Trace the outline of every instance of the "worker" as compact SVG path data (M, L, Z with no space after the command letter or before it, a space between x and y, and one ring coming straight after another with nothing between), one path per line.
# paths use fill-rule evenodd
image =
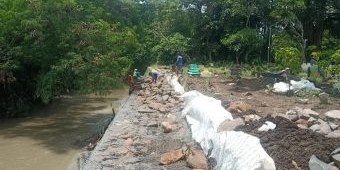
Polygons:
M157 83L157 81L159 73L157 70L153 69L152 69L150 73L149 73L152 78L152 82L155 83Z

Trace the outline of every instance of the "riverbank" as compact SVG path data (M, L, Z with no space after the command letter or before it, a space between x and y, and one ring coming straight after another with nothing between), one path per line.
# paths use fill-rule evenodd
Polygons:
M66 96L57 101L43 107L39 107L34 110L30 116L23 118L0 120L0 170L66 170L70 164L77 161L72 161L79 153L83 151L82 148L93 134L97 134L112 117L112 107L117 109L120 105L120 101L128 96L128 89L117 89L112 91L109 95L104 96L90 95L72 95Z
M184 170L193 168L208 169L207 161L201 149L191 138L191 134L187 123L181 116L181 105L182 101L172 89L165 77L170 75L171 73L164 69L160 69L161 75L156 83L151 83L151 77L146 77L144 81L141 85L141 89L137 90L132 93L118 112L106 131L104 135L93 151L84 153L78 162L78 169L84 170L101 169L119 170L124 169L131 170L135 169L152 170L158 169L177 170L179 169Z

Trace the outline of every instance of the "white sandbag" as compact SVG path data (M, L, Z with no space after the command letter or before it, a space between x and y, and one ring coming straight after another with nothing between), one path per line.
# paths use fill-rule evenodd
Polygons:
M316 88L314 84L315 83L310 82L309 80L301 79L302 80L298 81L291 80L292 88L295 90L306 89L307 91L310 90L319 90L321 89Z
M197 142L199 143L206 155L208 155L208 151L212 149L210 148L213 148L213 145L210 139L213 139L217 132L210 126L205 122L201 122L189 116L186 116L186 119L188 123L190 126L192 134L192 138Z
M215 137L211 139L213 147L211 153L209 157L214 158L217 164L213 169L220 170L276 170L275 164L273 160L265 151L261 146L259 138L250 135L243 132L229 131L225 131L220 133Z
M301 79L300 81L296 81L292 80L290 81L291 87L290 85L290 90L297 91L303 89L307 91L314 90L320 90L320 89L315 87L314 83L310 82L309 80ZM280 93L284 93L288 91L289 89L289 85L287 83L281 82L277 82L279 83L275 83L273 87L273 92Z
M194 90L187 92L183 93L180 97L182 97L184 100L184 105L186 105L190 102L191 102L195 97L200 96L204 95L199 92L195 90Z
M280 93L284 93L288 91L289 90L289 86L288 84L283 82L278 82L280 83L275 83L273 86L273 92Z
M184 93L184 88L177 82L177 77L167 78L168 80L176 92L180 93L184 100L184 108L182 111L182 116L185 116L187 121L190 126L192 134L192 138L199 143L206 155L215 162L213 169L218 170L230 170L228 169L237 170L276 170L274 162L263 149L258 138L241 132L230 131L217 133L218 126L224 121L228 119L233 120L231 113L225 110L221 105L221 101L204 95L197 91L192 91Z
M178 81L178 77L176 76L172 76L171 80L170 78L170 83L176 93L183 94L185 92L183 87L182 86Z
M182 95L185 101L185 107L182 112L182 115L185 116L188 123L191 129L193 139L200 144L205 154L211 159L215 160L215 164L214 169L219 170L226 170L230 169L237 170L253 170L257 169L266 170L275 170L275 166L274 162L263 149L258 138L241 132L230 131L217 133L218 126L226 119L233 120L232 115L221 106L221 101L215 99L204 95L196 91L190 91Z
M215 99L211 97L206 96L202 94L197 94L200 92L189 92L193 94L196 93L196 97L192 98L185 98L187 99L191 99L191 101L187 102L182 112L182 116L186 116L187 115L194 119L198 120L206 126L206 128L212 128L217 132L218 127L223 121L228 120L233 120L231 113L225 110L221 105L221 101Z
M259 169L264 170L275 170L275 164L271 157L266 153L262 147L258 138L247 134L243 132L225 131L218 133L210 126L208 124L209 121L199 121L187 115L186 117L188 122L190 125L192 133L192 138L200 144L205 154L211 159L213 159L216 164L214 168L216 170L255 170Z

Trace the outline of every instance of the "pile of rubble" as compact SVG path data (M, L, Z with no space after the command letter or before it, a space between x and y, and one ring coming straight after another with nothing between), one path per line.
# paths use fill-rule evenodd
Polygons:
M321 119L320 114L310 109L303 109L299 107L295 107L287 111L286 114L280 114L278 115L286 118L296 123L298 127L304 129L308 129L308 128L314 131L315 132L325 135L326 137L333 138L340 138L340 110L332 110L327 112L323 114L325 118Z
M332 110L321 114L311 109L305 109L298 107L291 108L284 114L273 114L266 117L260 117L255 109L248 103L244 101L234 101L226 105L229 111L233 114L234 120L227 120L220 124L218 131L242 131L259 138L262 146L270 156L274 159L277 169L302 169L321 170L328 169L337 170L340 166L340 110ZM271 130L261 131L261 128L268 123L272 123L277 126ZM266 107L265 102L263 107Z

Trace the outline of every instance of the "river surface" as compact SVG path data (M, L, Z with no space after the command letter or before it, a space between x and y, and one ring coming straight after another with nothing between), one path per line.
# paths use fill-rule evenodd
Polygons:
M31 117L0 121L0 170L66 170L71 168L79 154L83 151L79 145L90 137L95 133L99 131L102 125L101 123L112 117L112 107L117 112L122 105L124 105L124 100L128 94L128 89L113 90L110 95L104 96L87 95L85 96L65 96L51 105L36 109Z

